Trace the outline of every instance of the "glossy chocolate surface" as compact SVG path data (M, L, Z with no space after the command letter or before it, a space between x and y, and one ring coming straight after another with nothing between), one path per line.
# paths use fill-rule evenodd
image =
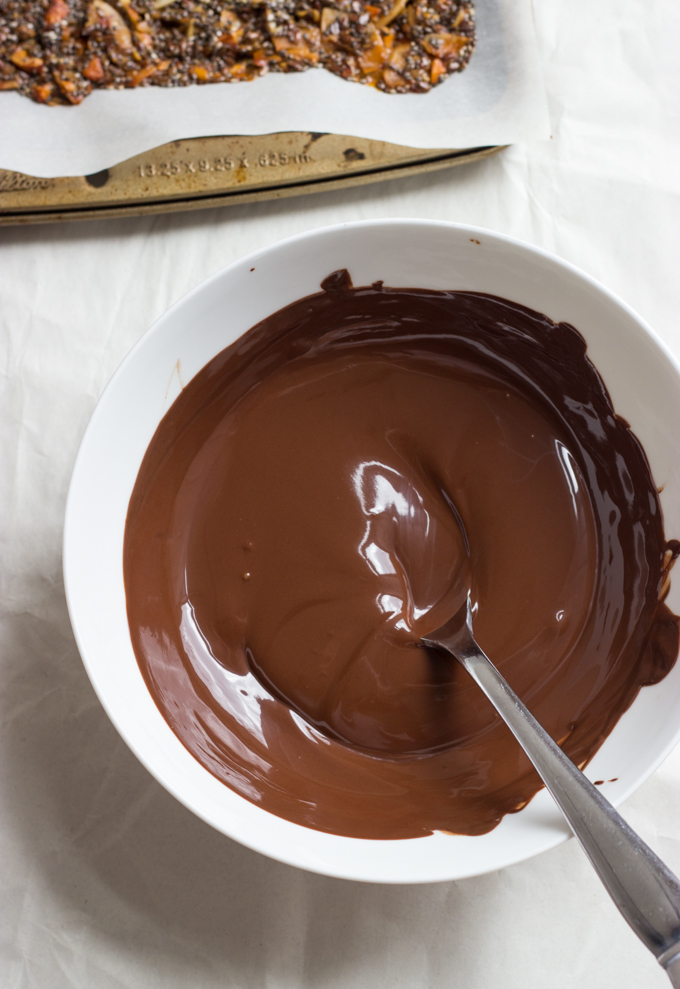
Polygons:
M520 697L578 765L589 760L643 685L661 680L678 656L678 621L659 600L676 544L666 544L659 501L644 452L625 422L617 417L578 331L511 302L482 294L352 286L346 272L336 272L323 282L323 290L274 314L212 360L186 387L160 424L143 461L129 507L123 556L128 613L133 645L146 682L162 714L183 743L210 772L240 794L280 817L331 833L367 838L406 838L441 831L482 834L531 799L541 785L525 756L480 691L454 661L422 647L418 640L450 617L471 589L477 638Z

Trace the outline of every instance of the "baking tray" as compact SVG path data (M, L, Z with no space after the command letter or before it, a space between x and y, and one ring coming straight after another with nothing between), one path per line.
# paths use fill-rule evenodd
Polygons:
M42 178L0 169L0 226L191 210L278 198L363 184L443 169L489 157L503 148L496 146L457 150L408 148L383 142L328 134L287 132L269 135L208 137L174 141L91 175L59 178Z

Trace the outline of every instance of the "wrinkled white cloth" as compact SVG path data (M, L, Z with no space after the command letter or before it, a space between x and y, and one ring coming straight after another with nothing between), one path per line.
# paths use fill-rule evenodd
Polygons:
M667 977L621 919L574 841L499 873L460 882L414 887L371 886L327 879L277 864L230 841L196 819L154 781L120 740L94 696L78 656L65 607L60 565L62 516L70 470L89 415L108 378L132 344L171 302L230 260L284 236L332 222L368 217L413 216L459 220L510 233L554 251L600 279L634 306L679 355L680 154L680 9L674 0L603 0L586 8L565 0L539 0L535 10L553 123L552 140L515 146L493 159L464 168L356 189L218 210L144 218L0 230L0 668L1 700L0 765L0 986L14 989L472 989L664 989ZM622 809L629 821L676 872L680 874L680 753L678 749Z

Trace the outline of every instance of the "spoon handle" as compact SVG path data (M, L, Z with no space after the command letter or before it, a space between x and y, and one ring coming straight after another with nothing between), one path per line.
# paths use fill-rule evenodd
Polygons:
M680 882L558 746L528 710L475 641L471 629L471 617L468 609L468 620L450 637L441 636L446 627L424 641L428 644L436 644L451 652L481 688L518 740L561 810L622 915L666 971L675 989L680 989Z

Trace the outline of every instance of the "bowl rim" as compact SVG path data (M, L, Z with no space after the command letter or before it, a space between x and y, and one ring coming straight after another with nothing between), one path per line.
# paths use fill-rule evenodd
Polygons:
M486 868L445 868L435 878L429 875L390 876L382 873L328 865L304 854L274 850L258 835L228 830L195 805L152 761L145 752L120 724L112 705L98 683L95 667L83 640L71 577L71 568L76 566L73 534L77 525L74 510L75 493L88 451L88 443L97 430L99 417L104 404L150 337L163 332L164 323L230 273L257 263L260 258L299 243L350 229L389 227L442 228L492 240L535 256L573 275L626 314L655 345L675 372L680 388L680 362L652 327L619 296L576 265L540 247L490 228L450 221L396 217L358 220L318 227L296 234L255 250L220 268L180 297L152 323L127 353L110 378L95 405L81 440L72 470L65 510L63 538L63 577L69 617L82 662L99 701L118 732L137 758L160 784L195 815L217 830L247 847L279 862L331 877L365 882L408 885L418 883L443 882L485 874L525 860L557 846L573 836L565 823L563 828L552 827L536 849L507 857L502 866L492 862ZM616 808L641 786L661 765L680 741L680 719L675 733L630 785L618 788L607 797ZM324 833L280 819L252 803L257 812L290 827L314 834ZM543 788L530 803L555 807ZM327 834L330 839L348 843L372 841ZM240 801L250 804L244 797L219 782ZM404 841L430 841L434 836ZM374 844L388 843L378 839Z

